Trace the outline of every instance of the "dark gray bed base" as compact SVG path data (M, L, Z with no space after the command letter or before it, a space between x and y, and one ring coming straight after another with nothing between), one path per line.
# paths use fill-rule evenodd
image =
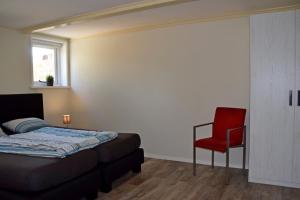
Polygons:
M66 199L79 200L84 197L88 200L93 200L97 198L98 188L96 183L97 183L99 175L99 169L95 169L82 176L76 178L72 180L57 186L53 188L38 192L28 192L30 193L23 192L3 190L0 189L0 199L3 200L59 200Z
M135 151L115 161L106 163L98 163L98 169L85 175L46 191L41 191L38 193L19 193L15 191L0 190L0 199L15 200L28 200L69 199L80 199L83 195L88 199L95 199L97 196L97 187L103 192L109 192L112 188L112 182L123 175L130 171L138 174L141 170L141 165L144 161L144 154L143 149L140 148ZM0 124L13 119L29 117L36 117L44 120L43 101L43 95L38 93L33 94L22 94L0 95L0 105L2 105L0 116Z
M144 161L144 152L141 147L132 153L116 161L108 163L100 163L98 167L94 170L86 174L75 179L50 189L38 192L23 192L4 190L0 190L0 199L3 200L56 200L67 199L78 200L84 197L88 200L93 200L97 198L98 189L105 193L112 191L112 185L113 181L114 181L130 171L134 173L139 173L141 170L141 165Z
M116 161L107 163L100 163L99 166L99 172L100 178L98 179L99 183L99 186L101 191L106 193L111 191L112 189L112 185L113 181L119 178L123 175L130 171L134 172L135 173L139 173L141 170L141 164L144 163L144 152L142 148L140 148L128 155Z

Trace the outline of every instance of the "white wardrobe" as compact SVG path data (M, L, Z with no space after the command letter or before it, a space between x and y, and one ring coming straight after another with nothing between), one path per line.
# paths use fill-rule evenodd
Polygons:
M250 145L249 168L249 181L254 182L285 186L300 188L300 10L296 10L277 13L259 14L250 17L251 52L251 84L250 117Z

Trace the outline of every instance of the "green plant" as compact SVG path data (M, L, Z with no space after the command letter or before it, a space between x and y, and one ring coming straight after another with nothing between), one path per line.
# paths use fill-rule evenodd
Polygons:
M54 82L54 77L52 75L48 75L47 74L46 79L47 86L53 86Z

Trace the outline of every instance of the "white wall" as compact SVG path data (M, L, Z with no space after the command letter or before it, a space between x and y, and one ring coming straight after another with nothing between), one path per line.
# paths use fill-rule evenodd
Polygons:
M30 37L17 31L6 29L0 27L0 94L23 93L33 93L38 92L44 94L44 98L45 116L46 120L53 124L57 125L61 125L62 115L69 112L68 102L69 92L68 90L58 89L54 89L34 90L30 89L31 83L30 46Z
M139 132L142 138L142 145L148 155L187 161L191 161L192 155L192 126L199 123L212 121L215 107L220 106L249 107L249 84L250 80L249 53L249 19L245 18L165 28L147 31L108 36L97 36L83 39L73 40L71 44L71 82L73 89L72 107L73 119L73 126L85 128L94 128L112 130L123 132ZM231 152L231 165L241 166L242 151L236 149ZM202 162L210 162L210 152L203 150L198 150L198 159ZM210 129L203 129L198 133L199 137L204 137L210 134ZM216 163L224 163L224 155L216 155Z

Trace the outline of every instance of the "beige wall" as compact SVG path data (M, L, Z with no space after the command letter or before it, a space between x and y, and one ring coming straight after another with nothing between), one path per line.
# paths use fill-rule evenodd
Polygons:
M19 93L27 93L42 92L44 96L45 117L51 124L61 125L62 118L62 114L69 112L68 102L68 98L69 94L68 90L58 89L52 89L36 90L30 89L31 83L30 53L30 37L19 32L2 28L0 28L0 94Z
M180 26L112 36L97 36L83 39L73 40L71 44L71 81L73 89L72 108L74 126L79 127L113 130L123 132L137 132L141 134L143 146L147 154L152 156L187 161L191 161L192 155L192 126L199 123L212 121L215 106L249 107L249 82L250 77L249 56L249 19L245 17L237 19L198 24ZM231 163L235 166L240 166L242 154L240 150L234 149L231 155ZM204 150L199 150L198 159L204 163L210 162L210 153ZM204 128L198 135L202 137L209 135L210 130ZM224 163L224 155L216 155L216 163Z
M236 19L161 29L103 37L97 36L84 39L73 40L71 44L71 82L73 91L62 89L31 90L29 37L16 31L0 28L0 94L13 93L44 92L46 119L55 125L61 125L61 114L72 112L73 127L91 128L141 133L143 146L147 154L152 156L185 161L191 161L192 155L192 126L199 123L211 121L215 107L220 105L224 106L249 107L249 25L248 18ZM241 150L232 150L231 163L236 166L241 166ZM198 150L198 160L203 163L209 162L210 158L209 152L202 150ZM202 137L209 135L210 129L204 129L197 134ZM224 155L216 155L216 162L224 164Z

